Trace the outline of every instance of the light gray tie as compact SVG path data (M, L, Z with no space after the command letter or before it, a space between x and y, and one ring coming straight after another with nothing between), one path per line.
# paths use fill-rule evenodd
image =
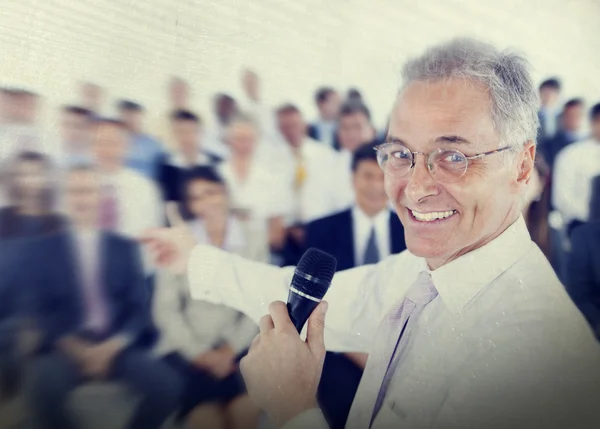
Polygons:
M404 299L390 310L383 319L378 328L370 354L347 421L346 429L365 429L370 428L382 405L390 382L393 376L400 357L405 349L410 338L411 330L423 308L437 296L437 292L433 284L430 274L423 270L409 289Z

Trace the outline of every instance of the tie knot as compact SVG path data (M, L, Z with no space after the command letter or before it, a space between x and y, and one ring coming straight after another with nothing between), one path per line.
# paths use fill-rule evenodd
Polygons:
M430 274L426 271L422 271L419 275L416 281L412 284L407 293L406 298L418 305L424 306L428 304L436 297L438 293L434 285Z

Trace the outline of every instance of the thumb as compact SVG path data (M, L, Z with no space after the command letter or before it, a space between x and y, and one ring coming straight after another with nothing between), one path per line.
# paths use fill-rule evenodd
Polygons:
M325 317L328 307L328 303L322 300L312 313L308 320L307 333L306 341L311 352L316 356L320 358L324 356L325 352L324 337Z

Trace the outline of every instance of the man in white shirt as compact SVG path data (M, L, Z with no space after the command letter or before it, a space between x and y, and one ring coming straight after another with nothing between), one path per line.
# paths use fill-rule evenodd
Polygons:
M323 87L318 89L315 96L315 100L319 113L319 118L308 126L308 136L313 139L333 148L337 148L336 135L337 121L341 103L341 98L337 91L330 87Z
M285 300L292 269L273 269L209 248L199 246L191 253L189 268L192 296L234 306L260 322L261 332L241 365L250 395L280 428L327 427L315 398L325 351L368 351L369 358L348 419L347 428L565 428L596 428L600 422L596 407L600 400L600 347L537 246L531 241L519 209L534 165L537 125L537 95L524 58L471 39L456 39L430 49L404 66L403 85L394 105L386 144L378 149L378 160L386 175L386 190L403 224L408 251L371 265L336 274L325 304L321 303L309 318L306 342L298 336L282 301L270 304L269 315L261 317L269 300ZM189 246L174 230L146 237L159 254L159 261L177 269L184 268Z
M558 154L553 175L552 201L555 208L561 215L566 226L575 222L581 223L588 221L592 187L592 180L600 174L600 104L596 104L590 111L591 128L592 134L590 139L571 144Z
M139 173L126 167L125 162L129 146L127 130L121 121L109 119L98 119L94 126L92 149L93 158L101 175L102 185L102 196L100 220L100 227L106 230L122 234L128 237L138 237L143 231L160 226L164 224L164 211L162 201L158 187L150 180ZM150 266L150 261L146 260L146 268Z

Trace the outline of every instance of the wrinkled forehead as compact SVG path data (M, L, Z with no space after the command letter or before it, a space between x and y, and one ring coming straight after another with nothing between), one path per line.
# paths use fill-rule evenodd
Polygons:
M406 86L398 95L390 119L389 135L405 142L412 146L431 145L442 136L455 136L467 141L475 147L485 147L497 145L499 141L499 135L495 129L491 114L491 101L488 89L484 84L464 79L449 79L436 81L415 81Z

